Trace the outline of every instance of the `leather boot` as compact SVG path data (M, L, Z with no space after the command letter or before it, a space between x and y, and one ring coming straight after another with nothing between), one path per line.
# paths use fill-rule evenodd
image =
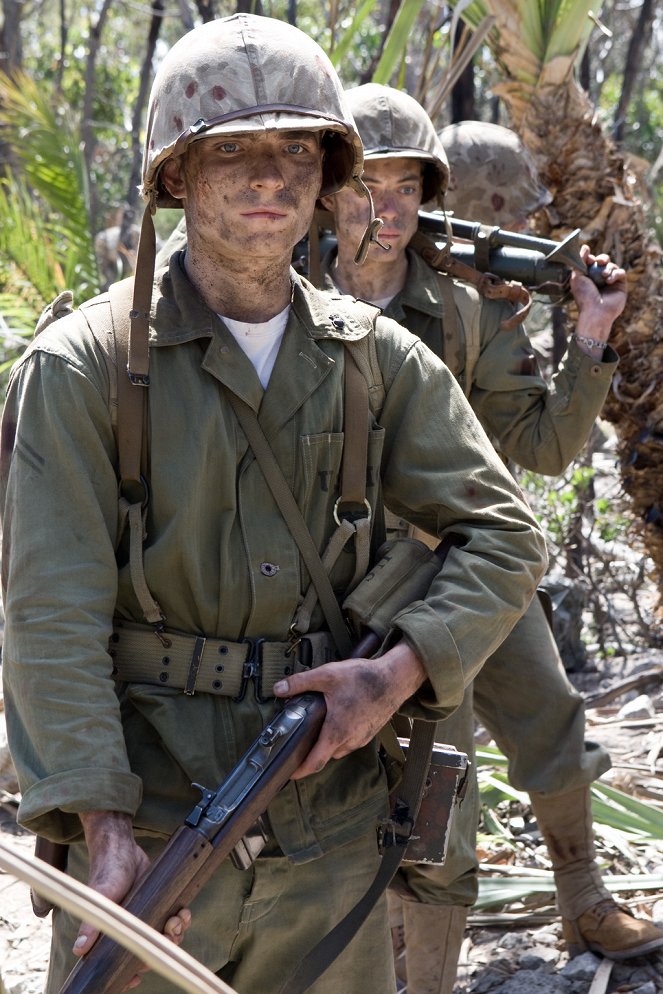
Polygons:
M617 904L602 883L600 869L596 863L589 788L580 788L561 795L530 794L532 807L551 859L557 892L557 904L562 918L563 936L572 957L588 949L611 960L622 960L649 953L663 946L663 930L646 920L636 918L626 909Z
M458 961L463 940L468 908L461 906L446 906L426 904L405 900L402 902L405 931L405 940L407 960L407 994L452 994L456 978Z

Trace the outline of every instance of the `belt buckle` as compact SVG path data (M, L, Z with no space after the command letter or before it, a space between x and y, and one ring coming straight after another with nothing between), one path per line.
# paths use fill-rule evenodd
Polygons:
M249 681L253 680L256 699L258 703L264 703L268 700L260 695L260 681L262 666L262 644L267 640L264 638L256 638L246 637L239 640L243 643L248 644L250 648L242 669L242 679L239 694L233 698L233 702L240 702L244 699Z

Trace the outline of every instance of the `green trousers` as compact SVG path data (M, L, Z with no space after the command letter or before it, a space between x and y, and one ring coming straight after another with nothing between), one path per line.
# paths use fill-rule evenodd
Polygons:
M557 796L588 785L610 767L609 755L600 745L585 740L585 717L583 700L569 682L539 599L535 597L527 611L501 646L486 662L476 678L461 707L448 720L438 723L437 740L450 743L474 758L474 712L486 727L508 759L508 778L516 789ZM475 775L461 807L455 809L445 865L440 867L423 864L404 864L392 885L405 898L431 904L471 906L476 900L478 889L475 845L479 806Z
M250 869L241 872L226 860L192 903L192 923L182 947L241 994L275 994L298 962L366 892L380 864L374 831L322 857L296 866L283 857L259 858ZM395 980L385 901L384 896L345 951L310 989L310 994L394 994ZM62 910L54 913L52 946L46 994L56 994L76 960L70 952L79 924ZM180 989L152 972L145 975L140 986L141 994L176 994ZM84 845L72 846L67 871L79 879L87 879L87 863ZM161 847L153 840L139 840L151 856Z

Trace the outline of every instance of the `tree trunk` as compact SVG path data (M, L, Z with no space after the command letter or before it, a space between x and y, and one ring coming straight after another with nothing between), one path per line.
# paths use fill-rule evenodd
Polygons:
M132 164L127 194L126 206L123 213L118 242L118 251L121 255L125 274L134 270L134 253L131 249L132 241L130 237L131 229L135 222L139 196L139 183L141 175L142 155L142 143L140 137L141 124L149 93L155 48L163 20L164 0L152 0L152 13L145 56L141 67L138 96L133 111L131 136L132 154Z
M476 116L474 81L474 66L471 60L459 77L458 81L452 89L450 103L451 123L453 124L468 120L474 120ZM456 28L454 43L454 51L459 44L462 34L469 29L459 23Z
M0 74L12 78L17 70L22 69L21 17L23 6L14 0L3 0L2 6L3 20L0 30ZM12 160L10 146L0 138L0 177L10 168Z
M360 74L360 83L364 84L372 81L373 75L382 55L387 38L392 27L400 6L400 0L386 0L387 11L384 24L381 27L381 37L379 46L369 66Z
M96 147L96 137L93 121L93 113L96 85L96 59L101 41L103 31L113 0L104 0L103 4L96 23L90 27L90 36L85 75L85 88L81 127L81 136L88 188L90 228L93 237L97 229L98 200L92 173L92 164Z
M15 70L22 68L21 17L24 5L13 0L3 0L2 6L3 20L0 30L0 73L12 78Z
M196 0L196 5L199 14L203 22L206 23L215 19L216 14L214 9L213 0Z
M651 33L654 13L654 0L643 0L639 15L629 43L626 59L620 96L613 123L612 137L617 142L622 142L628 108L632 97L640 66L642 54L648 37Z
M633 177L623 156L597 122L593 106L568 73L557 79L553 60L535 90L525 95L517 84L505 83L498 91L510 109L512 125L535 156L543 181L555 194L551 208L539 214L539 234L557 239L577 226L594 251L604 250L627 269L629 294L625 310L614 326L611 341L621 358L603 414L616 428L623 486L629 496L647 548L661 581L663 574L663 278L660 265L661 249L648 226L643 206L634 193Z

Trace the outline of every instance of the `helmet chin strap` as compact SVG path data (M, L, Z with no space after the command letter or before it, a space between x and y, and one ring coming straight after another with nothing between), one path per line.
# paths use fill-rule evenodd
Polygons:
M130 330L127 372L132 383L146 387L149 383L149 364L148 353L149 329L156 251L156 236L152 216L156 209L154 191L144 211L135 267L133 301L130 315Z
M367 197L369 202L369 221L360 241L357 251L354 257L354 261L357 266L362 265L365 261L371 244L375 244L385 251L390 251L392 247L379 241L378 234L384 223L382 219L375 216L374 204L370 190L360 177L355 177L356 181L360 187L363 195Z

